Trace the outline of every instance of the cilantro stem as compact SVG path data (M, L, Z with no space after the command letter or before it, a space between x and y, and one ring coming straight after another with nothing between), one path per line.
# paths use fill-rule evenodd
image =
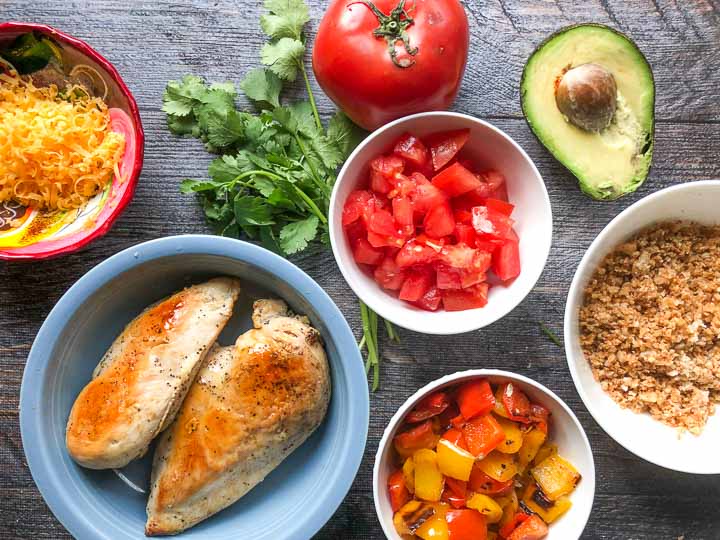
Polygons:
M312 92L310 83L306 68L304 62L300 62L300 65L306 87L311 107L317 128L321 130L323 129L313 92Z
M564 348L562 343L558 337L542 322L538 322L541 331L556 345L561 348Z
M400 338L396 331L394 329L393 325L388 320L384 319L383 319L385 326L386 331L389 339L398 343L400 342Z
M379 385L379 361L377 349L378 344L377 337L377 315L374 311L370 310L364 302L360 301L360 308L363 327L363 331L368 354L365 365L367 374L372 366L373 370L373 378L372 391L376 391Z
M317 171L312 162L308 157L308 154L302 141L298 133L295 133L294 136L300 150L305 157L305 161L306 161L310 169L312 178L315 183L321 190L321 191L327 195L330 193L330 187L327 183L322 181L319 176Z

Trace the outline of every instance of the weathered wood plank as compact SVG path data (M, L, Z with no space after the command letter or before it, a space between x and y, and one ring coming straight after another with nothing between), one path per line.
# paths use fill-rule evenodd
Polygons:
M473 367L500 367L525 373L552 388L576 411L594 447L598 477L596 503L584 539L717 538L720 527L720 485L715 477L698 477L665 471L635 458L604 434L582 406L566 368L564 353L537 329L540 320L561 335L565 297L574 269L593 238L611 218L634 201L662 187L681 182L720 177L720 129L720 22L717 2L699 0L583 1L467 0L473 37L468 69L455 109L489 119L513 136L530 154L546 180L554 210L554 243L545 272L529 297L506 318L482 331L454 337L432 338L401 330L402 344L385 344L381 391L371 396L371 424L365 458L349 496L317 539L376 539L382 537L373 508L371 478L372 462L382 430L399 405L420 386L446 373ZM165 82L191 72L216 80L240 81L244 72L257 64L257 53L262 41L258 28L259 2L140 0L126 2L81 0L76 2L4 0L0 5L2 19L47 22L85 39L115 63L140 102L147 139L145 165L135 200L108 236L86 251L58 260L25 265L0 263L0 491L0 538L70 538L47 508L31 479L21 448L17 411L22 370L33 339L47 312L74 281L100 261L122 249L145 240L178 233L207 232L200 210L190 197L179 194L176 186L183 177L204 177L209 157L197 141L176 139L168 134L160 107ZM525 58L548 33L564 25L584 21L611 23L634 37L653 65L658 86L656 156L651 176L638 193L608 204L593 201L580 194L575 181L535 140L520 115L518 85ZM293 259L328 291L358 333L360 325L356 302L327 251L316 250ZM311 38L326 2L311 0ZM326 118L335 107L319 92L320 107Z

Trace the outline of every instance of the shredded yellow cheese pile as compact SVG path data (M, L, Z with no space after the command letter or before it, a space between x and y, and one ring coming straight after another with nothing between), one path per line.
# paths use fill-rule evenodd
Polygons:
M100 98L81 97L61 98L57 87L37 88L29 81L0 72L0 201L14 200L26 206L52 211L73 209L84 205L88 199L104 189L116 171L125 149L124 135L111 131L108 107ZM80 93L68 88L67 95Z

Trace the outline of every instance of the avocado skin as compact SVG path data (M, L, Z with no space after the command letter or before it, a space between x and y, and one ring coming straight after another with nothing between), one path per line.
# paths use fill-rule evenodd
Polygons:
M637 45L628 35L604 24L589 22L570 25L561 28L554 32L537 45L526 61L520 81L520 103L524 118L537 140L567 169L578 179L581 191L593 199L604 201L612 201L635 191L643 184L650 172L654 150L655 123L654 119L655 103L655 79L650 63ZM528 91L527 77L528 73L527 68L533 58L537 54L547 45L567 32L580 28L597 28L611 32L621 37L634 48L640 58L644 61L653 89L651 106L652 114L652 123L648 135L641 152L649 162L647 169L643 175L634 177L621 189L597 189L579 173L569 168L543 140L531 117L526 108L526 95Z

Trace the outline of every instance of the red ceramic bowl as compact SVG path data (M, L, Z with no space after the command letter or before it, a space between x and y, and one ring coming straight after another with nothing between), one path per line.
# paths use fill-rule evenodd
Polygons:
M33 260L54 257L76 251L107 232L132 198L143 163L144 136L140 116L135 99L112 64L86 43L49 26L40 24L7 22L0 24L0 47L6 46L19 35L30 32L36 32L50 37L60 48L64 65L68 68L82 64L90 67L98 73L107 87L106 103L110 109L113 130L122 132L126 138L125 154L120 165L120 179L114 177L105 190L79 209L49 218L38 211L22 207L12 202L0 203L0 260Z

